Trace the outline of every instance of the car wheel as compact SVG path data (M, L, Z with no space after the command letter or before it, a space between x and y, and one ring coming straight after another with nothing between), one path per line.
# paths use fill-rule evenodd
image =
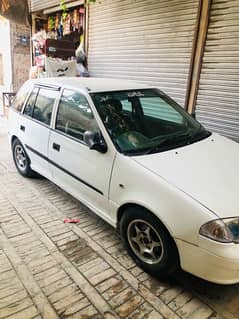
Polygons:
M16 138L13 142L12 146L12 150L14 162L17 169L19 173L23 176L27 177L31 177L35 176L36 173L30 168L30 161L28 156L23 146L19 140L17 139Z
M148 211L140 207L131 207L126 210L123 215L120 222L120 232L126 247L129 253L136 263L140 267L150 274L161 278L166 277L179 267L179 260L176 245L166 229L159 220Z

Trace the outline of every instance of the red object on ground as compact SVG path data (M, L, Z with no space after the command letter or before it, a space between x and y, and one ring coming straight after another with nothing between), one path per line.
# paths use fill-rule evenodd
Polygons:
M80 221L80 219L64 219L64 223L79 223Z

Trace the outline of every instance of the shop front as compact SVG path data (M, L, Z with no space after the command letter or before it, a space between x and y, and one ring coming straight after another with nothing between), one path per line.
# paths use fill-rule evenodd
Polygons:
M30 77L57 76L72 76L81 75L76 72L78 72L77 63L84 64L85 55L84 52L84 42L85 14L84 1L73 1L69 2L65 1L57 2L54 7L54 2L43 9L36 12L32 12L33 23L32 24L32 40L33 66ZM32 1L31 10L39 9L41 8L39 3ZM59 73L56 72L60 69Z

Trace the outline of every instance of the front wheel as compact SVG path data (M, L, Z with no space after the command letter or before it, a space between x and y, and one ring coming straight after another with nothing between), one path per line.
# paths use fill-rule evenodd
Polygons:
M36 173L31 169L30 165L30 161L28 156L23 146L19 140L17 139L15 139L12 144L12 148L13 158L15 165L19 173L23 176L27 177L31 177L35 176Z
M138 207L131 207L126 210L121 219L120 226L120 231L126 247L129 253L136 263L138 265L147 272L158 277L165 277L172 273L178 266L178 255L176 245L166 229L157 218L145 209Z

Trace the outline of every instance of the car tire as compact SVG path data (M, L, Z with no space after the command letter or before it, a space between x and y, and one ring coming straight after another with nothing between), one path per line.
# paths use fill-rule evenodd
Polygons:
M179 266L179 260L177 248L175 243L167 230L158 219L147 210L140 207L130 207L124 212L120 222L120 233L126 247L130 255L136 263L137 265L150 274L159 278L163 278L167 277L175 271Z
M30 160L21 142L17 139L15 139L12 144L12 149L13 159L16 167L18 171L22 176L27 177L32 177L36 176L36 173L31 169L30 164Z

